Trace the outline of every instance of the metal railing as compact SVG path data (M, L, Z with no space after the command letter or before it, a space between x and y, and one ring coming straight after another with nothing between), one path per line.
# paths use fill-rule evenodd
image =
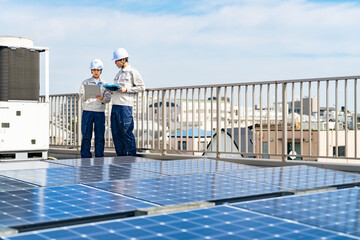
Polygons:
M133 110L135 125L134 133L137 141L137 148L164 154L178 153L196 155L237 157L242 156L250 157L288 160L297 159L312 161L341 159L352 160L359 160L358 121L358 91L357 80L359 76L290 80L211 85L159 88L148 89L143 93L137 94ZM79 147L81 143L81 104L77 94L65 94L61 95L50 95L50 145L73 147ZM107 104L106 113L106 147L113 148L110 127L110 114L111 104Z

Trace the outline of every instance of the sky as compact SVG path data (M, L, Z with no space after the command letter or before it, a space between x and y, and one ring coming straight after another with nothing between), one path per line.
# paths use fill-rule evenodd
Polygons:
M229 83L281 80L305 78L347 76L358 75L360 71L360 1L307 0L145 0L11 0L0 0L0 36L16 36L34 39L34 46L50 47L50 94L78 93L81 82L91 76L89 68L91 59L100 58L104 64L102 79L111 84L118 69L111 60L113 51L117 48L125 48L129 53L129 63L140 72L147 88L154 88Z

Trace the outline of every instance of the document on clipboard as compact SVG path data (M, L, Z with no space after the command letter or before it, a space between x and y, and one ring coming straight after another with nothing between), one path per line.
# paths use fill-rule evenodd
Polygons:
M85 98L96 98L96 95L101 95L100 85L84 85L85 91Z

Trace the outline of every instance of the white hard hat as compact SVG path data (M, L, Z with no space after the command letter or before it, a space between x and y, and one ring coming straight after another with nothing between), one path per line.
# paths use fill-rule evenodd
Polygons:
M128 58L129 56L128 51L123 48L117 48L113 53L113 57L112 61L119 60L124 58Z
M90 64L90 69L103 69L103 64L101 60L99 59L93 59Z

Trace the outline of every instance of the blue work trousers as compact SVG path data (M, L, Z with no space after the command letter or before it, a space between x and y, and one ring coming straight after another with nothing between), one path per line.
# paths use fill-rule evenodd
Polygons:
M91 143L93 128L95 135L95 157L104 157L104 149L105 141L104 137L105 129L105 113L103 112L86 111L84 110L82 114L82 123L81 127L82 133L81 156L83 158L91 158L92 156L90 151L91 147Z
M113 105L111 115L111 126L112 136L117 156L124 156L128 155L132 156L136 156L136 145L135 138L133 132L134 126L134 122L132 114L132 106Z

